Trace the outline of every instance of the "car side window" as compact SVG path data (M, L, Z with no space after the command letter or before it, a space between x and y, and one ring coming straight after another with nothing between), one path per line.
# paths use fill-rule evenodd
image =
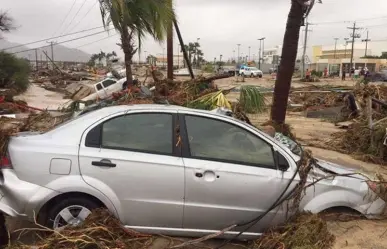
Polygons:
M172 127L173 119L171 114L149 113L143 113L139 114L131 114L114 118L102 124L102 130L101 147L109 149L124 150L158 154L164 154L171 155L173 152L173 125Z
M269 168L276 168L272 146L257 136L239 127L229 123L213 119L196 116L187 115L185 118L188 136L191 157L199 159L219 161Z
M116 81L114 80L106 80L102 82L102 83L104 87L105 88L106 88L116 83Z
M101 84L100 83L96 85L96 87L98 91L102 89L103 88Z

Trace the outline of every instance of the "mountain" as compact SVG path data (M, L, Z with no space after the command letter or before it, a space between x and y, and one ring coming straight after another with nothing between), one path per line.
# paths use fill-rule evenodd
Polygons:
M85 52L78 49L70 48L60 45L53 45L54 55L54 61L67 61L82 62L86 62L90 60L91 55ZM37 50L37 54L38 60L46 60L46 57L42 51L46 51L51 58L51 48L48 44L48 46ZM21 58L27 58L25 59L35 60L35 50L31 50L29 51L23 52L15 54L17 56ZM0 39L0 50L10 47L18 46L21 44L10 42L4 39ZM22 46L17 48L6 50L6 52L14 53L15 52L27 50L35 47L32 46L30 47Z

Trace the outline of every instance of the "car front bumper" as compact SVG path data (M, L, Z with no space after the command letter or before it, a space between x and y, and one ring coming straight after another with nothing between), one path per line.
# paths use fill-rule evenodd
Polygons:
M0 171L0 212L1 212L9 216L27 219L27 218L32 220L38 213L43 204L53 197L58 194L56 191L34 184L24 181L20 180L15 174L14 170L8 169L4 169Z

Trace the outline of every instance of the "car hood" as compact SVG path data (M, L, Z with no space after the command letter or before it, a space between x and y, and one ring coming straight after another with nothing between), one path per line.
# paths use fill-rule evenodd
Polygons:
M355 173L356 171L355 169L347 167L337 164L317 158L317 162L318 166L333 172L337 174L344 174L351 173Z

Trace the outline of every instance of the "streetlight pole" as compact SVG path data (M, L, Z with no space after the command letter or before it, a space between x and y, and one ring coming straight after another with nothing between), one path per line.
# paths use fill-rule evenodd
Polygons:
M259 70L261 67L261 61L262 47L262 41L266 40L265 39L264 37L257 40L261 41L260 42L259 55Z
M335 46L334 55L334 59L336 59L337 45L337 40L338 42L339 38L334 38L335 42Z
M249 51L249 56L248 57L250 62L251 60L250 54L251 46L248 47Z
M237 62L239 65L240 59L240 48L241 44L237 44L238 48L238 55Z

